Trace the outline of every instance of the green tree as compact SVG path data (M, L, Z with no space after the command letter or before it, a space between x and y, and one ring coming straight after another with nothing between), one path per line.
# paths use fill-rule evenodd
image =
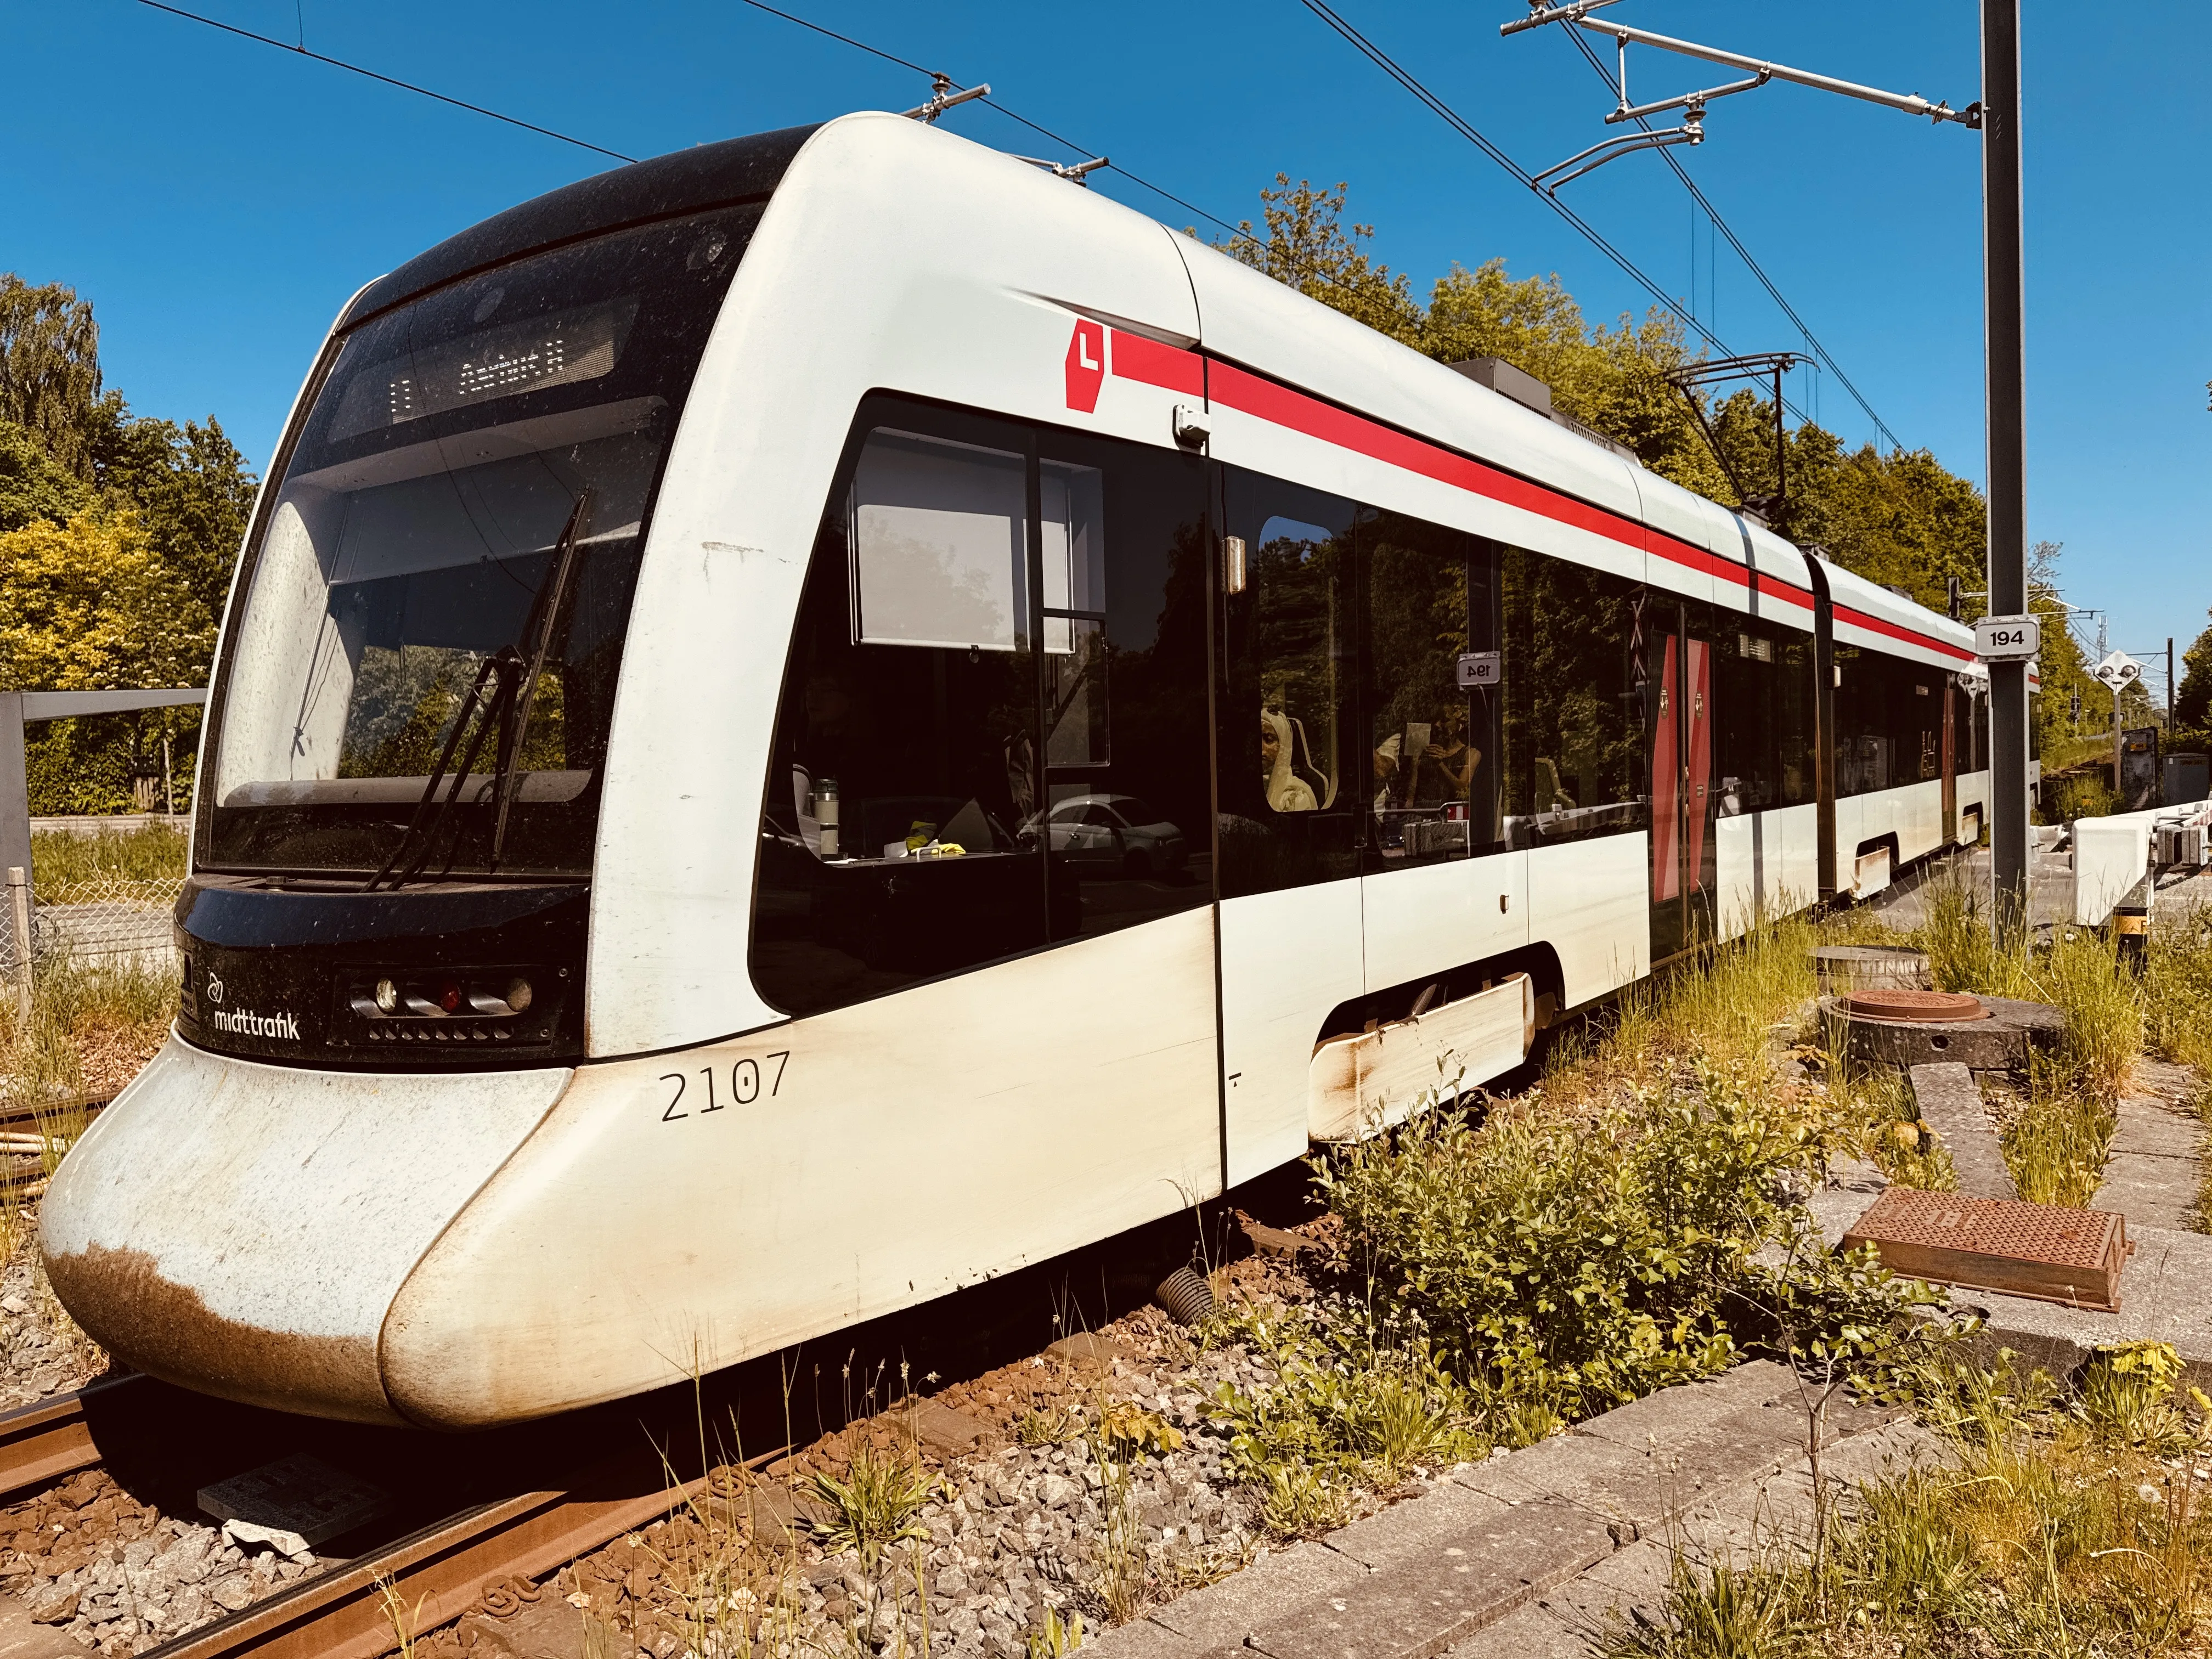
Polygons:
M2067 605L2058 584L2063 544L2047 541L2036 544L2029 551L2030 609L2040 622L2041 642L2038 661L2041 695L2033 719L2045 766L2063 766L2075 761L2075 738L2110 732L2112 693L2092 674L2087 655L2072 632ZM2080 696L2082 714L2077 723L2071 713L2074 697Z
M2175 696L2174 722L2178 732L2191 733L2199 742L2212 738L2212 626L2208 626L2185 651L2182 659L2184 672Z
M103 390L97 325L91 304L60 283L33 288L12 273L0 273L0 531L16 529L37 519L60 524L99 501L136 514L138 532L181 574L192 596L211 616L220 613L254 496L257 483L217 420L202 423L133 416L120 392Z
M210 616L220 616L258 487L241 455L212 416L205 424L129 417L119 398L111 398L98 413L92 448L96 477L104 491L134 507L145 534Z
M58 465L89 482L92 411L102 395L97 328L90 304L59 283L34 288L11 272L0 272L0 420L27 429L46 454Z
M163 558L134 513L123 509L100 514L80 514L60 526L43 520L0 535L0 684L11 689L80 690L179 686L205 683L214 641L214 619L173 565Z
M0 535L0 688L77 690L186 686L205 684L214 645L215 622L177 566L163 556L133 510L106 504L58 523L40 519ZM163 709L46 723L27 733L27 770L33 812L118 812L138 807L132 780L159 777L165 761L173 765L179 801L189 793L198 710Z
M71 472L56 463L30 430L11 422L0 421L0 532L13 531L35 520L62 520L88 507L94 497L91 489Z
M1262 218L1260 227L1246 219L1224 249L1241 261L1394 338L1419 349L1424 320L1422 309L1411 295L1408 278L1372 261L1362 245L1373 238L1373 226L1342 223L1348 187L1340 182L1333 191L1303 179L1295 187L1279 172L1273 189L1261 189Z

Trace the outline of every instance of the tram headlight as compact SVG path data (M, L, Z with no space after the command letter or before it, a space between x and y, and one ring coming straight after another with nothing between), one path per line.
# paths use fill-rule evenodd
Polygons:
M395 1013L399 1007L400 994L397 984L391 978L381 978L375 984L374 994L374 1003L380 1011L387 1015Z
M518 976L511 981L506 988L505 999L509 1007L517 1014L526 1012L531 1006L533 998L533 989L528 979Z

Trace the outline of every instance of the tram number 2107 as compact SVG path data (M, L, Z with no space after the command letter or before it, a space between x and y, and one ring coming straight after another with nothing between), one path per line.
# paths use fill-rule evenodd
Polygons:
M663 1074L659 1080L673 1087L660 1119L665 1123L720 1110L731 1103L749 1104L766 1095L772 1099L778 1092L790 1051L781 1051L757 1057L744 1057L730 1063L726 1070L714 1066ZM692 1091L689 1085L694 1079L701 1081L701 1090ZM693 1104L684 1106L688 1091Z

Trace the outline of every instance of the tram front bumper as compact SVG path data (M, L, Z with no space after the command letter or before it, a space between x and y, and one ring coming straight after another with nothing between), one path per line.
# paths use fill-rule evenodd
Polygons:
M558 1101L574 1073L564 1067L483 1074L365 1074L288 1068L213 1054L173 1037L137 1080L100 1117L64 1160L40 1207L41 1252L57 1296L82 1328L118 1359L178 1385L253 1405L349 1421L404 1424L383 1384L380 1354L385 1316L414 1265Z

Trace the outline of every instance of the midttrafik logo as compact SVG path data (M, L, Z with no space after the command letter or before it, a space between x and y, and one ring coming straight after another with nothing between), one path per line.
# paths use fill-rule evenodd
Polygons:
M217 1031L259 1038L297 1042L301 1039L295 1017L284 1012L265 1016L247 1009L215 1010L210 1013L210 1023Z

